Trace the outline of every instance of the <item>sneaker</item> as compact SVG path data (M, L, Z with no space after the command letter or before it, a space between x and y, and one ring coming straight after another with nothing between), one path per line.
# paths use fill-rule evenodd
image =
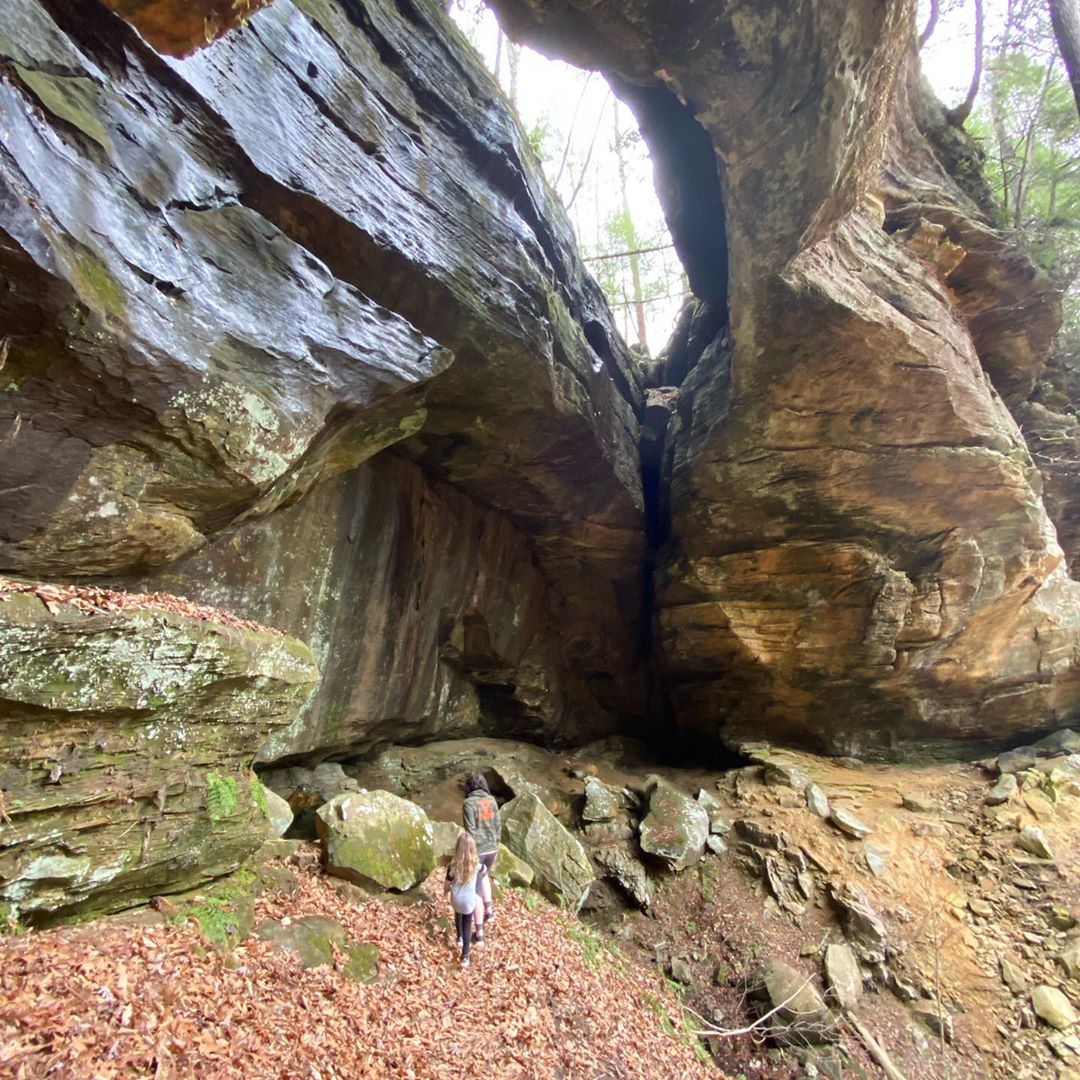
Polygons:
M460 950L463 944L462 938L458 937L455 942L456 947Z
M482 946L484 943L484 937L482 931L473 934L472 941L474 945L478 946Z
M461 968L468 968L470 964L470 960L467 958L463 958L460 963Z

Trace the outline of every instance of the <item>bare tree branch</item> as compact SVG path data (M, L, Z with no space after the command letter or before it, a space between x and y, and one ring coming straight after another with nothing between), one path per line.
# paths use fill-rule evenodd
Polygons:
M975 18L974 66L972 79L965 99L955 108L948 111L947 117L954 126L960 126L967 119L971 112L979 90L983 66L983 41L984 23L983 0L974 0Z
M919 36L917 44L918 49L922 49L930 38L936 27L939 16L939 0L931 0L930 13L925 27Z

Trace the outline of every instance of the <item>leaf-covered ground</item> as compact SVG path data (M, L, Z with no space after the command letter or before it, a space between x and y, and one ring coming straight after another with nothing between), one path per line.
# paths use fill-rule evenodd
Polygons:
M699 1064L687 1039L665 1032L665 1017L679 1016L678 1002L656 977L609 954L570 917L545 905L530 911L519 893L506 896L484 947L475 949L471 968L460 969L440 898L403 907L385 900L346 901L323 877L303 872L296 895L263 897L258 904L260 919L322 914L340 920L355 942L374 941L380 948L380 974L377 982L360 986L329 966L301 971L298 962L252 939L223 957L189 927L100 924L0 939L0 1076L22 1078L204 1077L209 1078L470 1078L589 1078L719 1078L717 1070Z

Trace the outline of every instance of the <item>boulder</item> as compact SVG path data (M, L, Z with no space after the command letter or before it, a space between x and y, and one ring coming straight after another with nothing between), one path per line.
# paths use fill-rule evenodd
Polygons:
M341 794L325 804L317 813L319 834L325 850L325 866L330 873L356 883L401 891L411 889L425 879L435 867L433 825L419 806L388 792L377 790Z
M864 891L855 885L848 883L840 885L834 883L829 886L829 895L838 912L841 925L847 938L853 945L861 960L870 965L881 963L887 958L887 934L881 918L871 906Z
M780 761L770 761L764 766L763 779L766 785L785 787L799 791L805 788L809 780L806 770L799 766L791 763Z
M1009 801L1018 789L1018 783L1014 774L1004 771L998 780L984 798L984 803L988 806L999 806Z
M287 802L293 814L292 835L306 839L312 839L317 835L316 810L340 794L360 791L360 784L345 773L339 762L324 762L314 767L297 766L265 770L260 776L266 787Z
M779 959L770 958L761 965L754 978L756 995L762 1003L762 1013L774 1010L771 1021L784 1027L784 1040L808 1044L824 1042L835 1038L834 1020L830 1011L813 983L813 979Z
M917 793L902 793L901 802L903 808L913 812L931 814L940 812L940 807L935 800Z
M829 822L842 832L854 838L861 839L871 834L874 830L851 811L841 807L833 806L830 811Z
M5 804L0 871L0 904L9 904L31 924L128 908L163 892L182 892L236 868L265 841L269 825L261 804L262 786L249 770L251 759L268 732L292 722L319 677L308 647L279 633L238 623L219 612L196 613L186 601L125 596L112 601L97 594L92 605L77 591L0 580L0 784Z
M598 847L592 850L592 857L598 868L615 881L624 893L642 910L648 910L652 904L653 894L653 885L647 870L631 844L611 844Z
M1039 826L1031 825L1022 828L1016 842L1018 847L1042 859L1053 860L1054 856L1045 833Z
M652 787L649 795L648 812L639 825L639 839L642 850L662 860L670 870L679 871L695 863L703 854L710 831L709 816L699 804L683 791L659 777L651 777Z
M839 1007L846 1010L854 1008L862 994L862 978L857 959L849 945L832 943L826 947L824 961L825 982Z
M1028 979L1021 968L1007 957L1002 956L1000 960L1000 968L1003 981L1012 993L1017 994L1025 992L1028 986Z
M830 814L830 804L824 789L815 783L810 783L805 790L805 797L808 810L814 815L824 819L828 818Z
M706 848L712 853L716 855L724 855L728 850L728 844L722 839L720 835L710 834L706 841Z
M619 791L590 776L585 781L585 803L582 813L582 820L586 822L606 822L615 819L620 813L622 800Z
M268 787L263 786L261 791L257 797L267 819L269 828L269 837L273 839L283 837L293 822L293 811L288 802Z
M369 982L377 976L379 951L374 943L355 944L350 940L344 927L333 919L315 915L310 915L288 920L266 920L256 926L254 933L259 940L270 942L277 950L299 957L303 969L333 964L335 948L347 957L343 972L357 982Z
M438 821L432 821L433 852L437 864L448 864L452 857L459 836L464 830L460 824L454 822Z
M503 843L512 853L530 866L535 873L534 886L552 898L564 901L574 912L579 909L595 876L588 858L581 844L551 813L535 793L525 793L508 802L501 810Z
M1032 991L1031 999L1032 1007L1036 1015L1053 1027L1059 1030L1065 1030L1073 1026L1078 1021L1077 1013L1069 1000L1062 991L1057 988L1045 984L1037 987Z
M531 866L523 860L519 858L508 848L501 843L497 850L497 855L493 868L493 875L498 879L510 885L526 887L531 886L535 878L535 874Z
M1059 958L1069 978L1075 980L1080 979L1080 938L1071 938L1066 944Z

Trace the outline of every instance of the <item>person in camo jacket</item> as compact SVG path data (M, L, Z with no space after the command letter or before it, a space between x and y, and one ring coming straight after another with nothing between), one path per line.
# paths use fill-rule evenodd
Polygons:
M466 796L463 808L463 822L465 828L475 841L480 861L487 871L482 875L479 883L484 910L483 921L489 923L494 920L492 901L491 874L501 836L501 821L497 802L491 794L486 778L480 771L472 771L466 782Z

